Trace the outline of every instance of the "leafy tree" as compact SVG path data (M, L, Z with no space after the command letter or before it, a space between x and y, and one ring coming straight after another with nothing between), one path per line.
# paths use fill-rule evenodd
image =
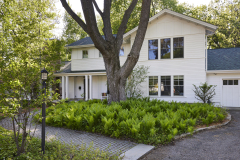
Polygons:
M87 34L78 24L74 19L72 19L70 15L69 15L65 10L63 19L64 27L61 39L65 42L63 45L64 46L72 43L76 41L86 37L87 35ZM65 52L67 56L67 60L70 60L71 58L71 49L66 49ZM79 12L77 14L81 19L82 17L80 12ZM68 3L70 6L69 2Z
M63 19L64 27L62 37L66 42L66 44L70 44L76 41L86 37L87 35L87 34L78 24L73 18L72 20L72 17L65 11ZM79 11L77 14L78 17L82 18L81 14Z
M204 102L202 103L206 103L211 100L216 93L215 94L215 89L216 85L208 85L206 81L205 83L201 84L203 85L197 86L193 84L194 88L195 98L198 100Z
M218 26L218 28L214 34L210 36L208 36L208 48L214 49L219 48L240 47L240 1L238 0L234 0L230 2L226 0L221 1L217 0L212 0L209 5L203 5L195 7L187 5L186 4L185 11L184 15L185 14L194 18L196 18Z
M140 98L142 97L142 93L141 86L140 84L146 81L147 76L149 67L147 66L142 65L140 66L136 66L133 70L129 77L128 78L126 86L126 95L127 93L128 97L133 98Z
M81 2L86 23L70 8L66 0L61 0L63 6L66 10L71 16L83 29L91 38L93 41L95 46L102 54L104 61L107 75L107 79L110 93L109 99L109 103L115 101L126 100L125 89L126 81L128 77L131 73L139 58L139 54L145 35L148 23L150 11L150 6L151 0L143 0L141 4L141 13L140 20L137 33L131 49L127 59L121 68L120 65L119 52L123 41L123 35L127 28L128 21L134 9L137 4L138 0L134 0L130 3L125 12L119 27L116 38L113 35L111 21L110 17L111 13L111 6L114 2L107 0L104 1L104 9L102 12L99 8L95 0L88 0L90 1L81 0ZM96 20L94 6L100 15L103 21L104 26L103 31L105 38L103 38L99 31Z
M5 0L0 2L0 19L1 23L0 30L0 50L2 54L0 64L1 71L0 76L0 105L4 114L12 119L12 123L17 151L17 156L24 152L27 144L27 136L30 136L30 131L27 131L27 126L32 113L32 108L40 107L39 104L50 102L53 99L57 98L57 94L50 92L47 88L46 95L41 93L44 91L41 89L40 76L40 70L46 67L50 74L47 83L49 87L56 82L53 78L52 73L57 70L59 70L59 61L62 55L60 52L56 52L57 47L61 51L60 41L48 39L52 36L50 31L54 27L53 22L56 15L52 10L54 10L54 6L50 0L39 1L37 0Z
M211 11L212 12L208 11L213 15L211 16L210 17L209 22L213 24L218 26L218 28L215 34L214 35L209 37L209 47L213 49L217 48L240 47L240 1L238 0L234 0L231 2L224 0L226 1L220 1L216 0L209 4Z

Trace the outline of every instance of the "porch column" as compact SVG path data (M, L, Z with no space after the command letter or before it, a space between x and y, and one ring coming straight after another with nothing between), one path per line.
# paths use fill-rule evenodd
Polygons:
M87 102L88 98L88 75L85 75L85 99Z
M89 75L89 99L92 99L92 75Z
M65 76L62 76L62 99L65 99Z
M66 98L69 98L69 93L68 95L69 89L69 76L66 76Z

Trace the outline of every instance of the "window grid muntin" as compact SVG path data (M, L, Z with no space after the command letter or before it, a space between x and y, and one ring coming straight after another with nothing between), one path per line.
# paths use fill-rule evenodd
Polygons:
M175 96L184 96L184 76L182 75L177 75L173 76L173 82L174 80L173 84L174 82L173 89L173 95ZM181 92L179 92L179 94L175 94L177 93L176 90L176 89L181 90L179 91L183 91ZM180 95L181 93L183 94L181 95Z
M158 58L158 49L159 48L158 45L158 39L154 39L152 40L148 40L148 59L151 60L159 59ZM150 51L155 52L153 51L157 52L155 54L155 58L152 58L150 59ZM153 49L154 48L150 48L152 44L152 46L157 45L154 47L157 47L157 48ZM152 42L151 44L150 46L150 42Z
M161 52L160 50L161 55L161 59L171 59L171 38L165 38L160 40L161 46ZM170 50L168 52L163 55L163 51L166 50ZM164 57L165 55L169 55L169 57Z
M177 38L173 38L173 58L180 58L184 58L184 37L175 37ZM176 55L175 54L177 53L175 53L177 49L178 50L181 49L182 51L182 55L178 57L176 57ZM182 39L181 41L179 40Z
M171 76L161 76L161 96L171 96Z
M99 53L99 57L102 57L102 55L100 51Z
M158 95L158 76L149 76L149 95L159 96ZM155 88L155 91L150 91L153 90L154 90ZM151 82L151 85L150 84ZM151 87L151 90L150 88ZM151 92L153 93L150 93Z
M231 80L223 80L223 85L238 85L238 80L234 79L229 79Z
M83 57L84 58L88 58L88 51L87 50L83 50L82 58Z
M119 54L119 56L124 56L124 49L123 45L120 49Z

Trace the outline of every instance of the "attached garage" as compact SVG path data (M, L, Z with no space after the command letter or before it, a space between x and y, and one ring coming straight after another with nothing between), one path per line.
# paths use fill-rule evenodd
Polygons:
M235 79L232 79L228 80L223 80L222 93L222 106L226 107L230 106L231 107L239 107L240 105L240 89L239 80Z
M207 80L208 84L212 85L216 85L216 86L215 90L216 94L213 98L212 101L215 105L219 105L225 107L240 107L240 48L226 48L222 49L212 49L208 50L207 69Z

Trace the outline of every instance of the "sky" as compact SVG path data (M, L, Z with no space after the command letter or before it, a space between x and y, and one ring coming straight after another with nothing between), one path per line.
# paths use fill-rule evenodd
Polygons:
M56 5L57 10L58 10L61 17L59 22L60 23L56 24L56 29L52 32L58 37L60 37L64 26L63 25L63 21L62 21L65 9L63 8L61 3L60 0L57 0ZM196 6L204 4L207 5L209 4L211 0L178 0L180 4L181 3L185 3L183 2ZM69 0L71 7L73 10L73 11L77 12L81 12L82 16L83 15L80 0ZM103 9L103 0L96 0L96 1L98 4L100 9Z

